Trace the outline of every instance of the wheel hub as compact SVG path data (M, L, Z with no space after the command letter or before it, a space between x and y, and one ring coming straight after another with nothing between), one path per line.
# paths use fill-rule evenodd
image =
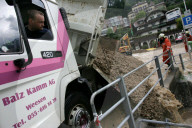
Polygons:
M90 127L91 119L90 120L90 115L84 107L79 106L75 106L72 110L70 115L69 124L76 128L88 128Z

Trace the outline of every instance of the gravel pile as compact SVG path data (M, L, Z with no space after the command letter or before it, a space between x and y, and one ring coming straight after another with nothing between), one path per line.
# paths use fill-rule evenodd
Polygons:
M97 57L94 62L94 66L95 65L107 75L111 80L115 80L116 79L120 76L122 76L143 64L143 62L139 60L132 56L128 56L121 53L117 52L116 48L111 48L111 44L112 45L118 46L116 41L111 39L107 42L107 39L101 40L102 41L106 41L104 43L104 48L102 42L100 42L100 45L98 46ZM182 107L181 103L177 100L176 99L174 95L167 89L160 87L162 86L157 86L140 108L137 112L136 114L138 114L144 118L150 119L161 120L165 120L165 118L170 118L172 121L177 122L181 122L182 120L178 112L178 109ZM127 91L129 91L132 89L151 73L149 71L145 65L144 67L133 73L129 76L125 78L125 82L127 87ZM131 94L130 99L132 104L132 108L141 100L151 87L151 82L147 81L139 88L135 92ZM119 92L119 89L117 85L116 88ZM110 46L109 50L106 45Z

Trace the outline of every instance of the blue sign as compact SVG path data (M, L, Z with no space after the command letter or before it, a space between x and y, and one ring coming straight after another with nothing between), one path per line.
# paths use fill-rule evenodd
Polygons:
M185 29L191 28L192 26L192 15L188 15L190 16L187 16L183 18L183 22Z

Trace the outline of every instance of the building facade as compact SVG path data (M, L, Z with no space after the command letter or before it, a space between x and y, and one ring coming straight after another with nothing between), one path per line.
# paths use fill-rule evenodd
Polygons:
M164 2L159 3L155 5L156 4L152 3L148 4L145 0L145 2L140 2L132 7L132 11L128 13L128 17L130 21L134 19L139 12L143 11L147 13L148 14L155 10L161 9L166 10L166 6Z
M172 30L176 29L177 27L176 21L174 20L167 22L166 17L165 15L166 11L160 10L156 10L152 12L143 20L141 20L137 21L137 25L139 25L135 28L137 28L137 35L144 36L151 34L159 33Z
M124 19L122 16L114 16L116 17L112 17L110 18L105 20L104 23L102 32L102 36L106 35L108 30L109 29L110 29L114 32L119 28L124 28L129 26L128 18L125 17Z
M167 22L165 14L167 12L163 10L155 10L146 16L146 18L141 19L136 22L135 22L134 26L136 27L136 37L137 38L133 39L133 43L141 47L146 44L147 48L155 47L151 44L154 42L157 42L158 37L159 33L165 33L167 37L174 40L177 36L175 35L177 34L181 31L177 30L177 24L175 20L174 20Z

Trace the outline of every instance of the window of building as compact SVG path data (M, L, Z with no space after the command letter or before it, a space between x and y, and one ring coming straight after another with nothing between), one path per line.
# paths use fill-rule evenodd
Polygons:
M114 19L114 22L118 22L118 18L116 16Z
M157 17L161 17L161 14L158 14Z
M160 24L164 23L163 19L162 21L161 19Z
M143 24L143 21L139 21L139 24Z
M1 6L0 11L4 13L0 13L0 32L0 54L10 54L22 52L21 38L19 29L18 24L18 23L15 11L13 6L9 6L4 0L1 0L0 3ZM7 10L9 11L4 11Z
M151 15L150 20L154 19L154 16L152 16Z
M115 26L115 24L116 23L112 22L112 26Z

